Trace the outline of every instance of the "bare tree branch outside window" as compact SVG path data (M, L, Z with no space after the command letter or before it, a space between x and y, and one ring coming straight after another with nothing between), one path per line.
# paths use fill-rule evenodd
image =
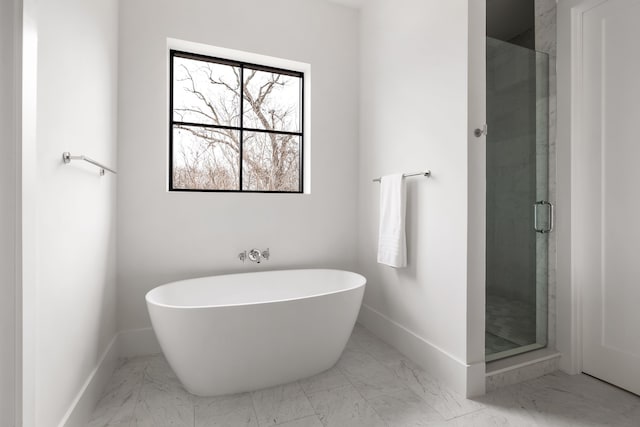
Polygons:
M172 51L171 56L172 83L171 102L171 190L291 192L301 192L302 119L302 73L270 68Z

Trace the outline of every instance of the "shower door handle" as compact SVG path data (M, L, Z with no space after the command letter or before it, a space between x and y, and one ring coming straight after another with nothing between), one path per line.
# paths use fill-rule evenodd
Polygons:
M553 204L548 201L542 200L537 202L533 204L534 214L534 230L539 233L548 233L553 230L554 222L554 215ZM541 207L546 207L548 210L548 228L542 228L538 226L538 209Z

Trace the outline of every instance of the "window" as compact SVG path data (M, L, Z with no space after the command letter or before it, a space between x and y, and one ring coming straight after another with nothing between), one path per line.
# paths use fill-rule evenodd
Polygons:
M171 50L170 55L170 133L169 190L174 191L205 191L302 193L303 137L303 73L299 72Z

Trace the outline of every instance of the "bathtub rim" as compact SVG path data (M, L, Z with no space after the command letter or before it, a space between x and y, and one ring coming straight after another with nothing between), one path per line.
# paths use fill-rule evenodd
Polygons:
M145 295L145 299L146 303L159 307L173 309L191 310L196 309L223 308L229 307L252 306L287 302L326 296L354 290L366 286L368 280L362 274L347 270L324 268L309 268L305 269L285 269L265 270L249 272L229 273L205 276L196 277L172 281L157 286L148 291ZM306 271L330 271L344 273L351 275L360 280L358 284L334 291L301 296L300 297L251 302L227 304L193 305L176 305L160 303L151 299L150 294L160 288L170 286L179 283L194 280L231 276L260 274L265 273L285 272L286 271L297 271L301 272Z

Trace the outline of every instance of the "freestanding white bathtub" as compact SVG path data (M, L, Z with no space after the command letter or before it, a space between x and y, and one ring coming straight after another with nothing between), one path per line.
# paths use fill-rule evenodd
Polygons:
M273 271L216 276L173 282L156 288L147 293L146 300L153 327L166 358L185 388L194 395L212 396L250 391L286 383L317 374L332 367L338 360L353 329L362 300L366 279L359 274L336 270L309 269Z

